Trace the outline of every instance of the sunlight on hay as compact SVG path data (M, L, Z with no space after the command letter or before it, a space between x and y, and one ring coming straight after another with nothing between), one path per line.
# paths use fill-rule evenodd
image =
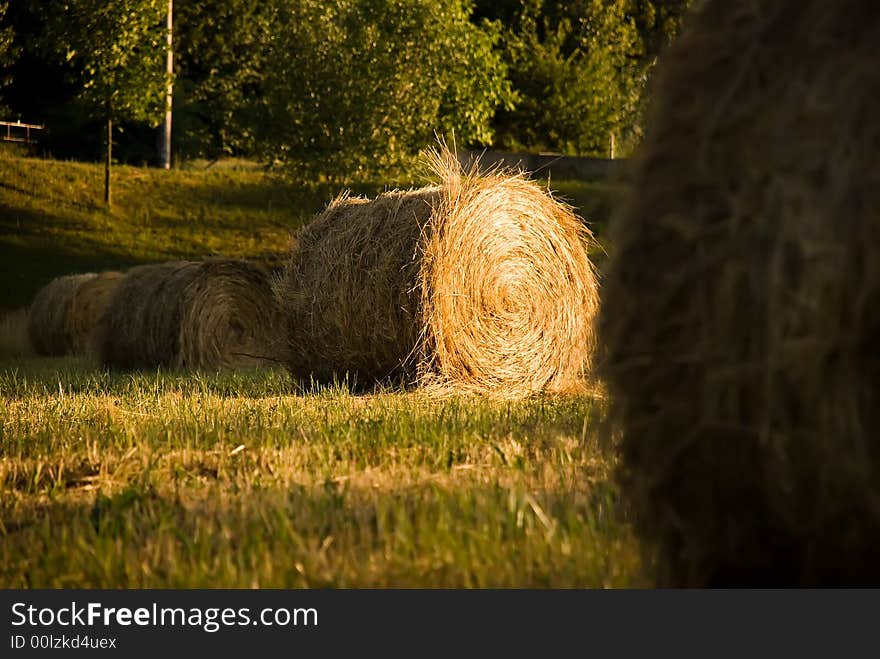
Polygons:
M287 325L290 371L302 380L354 377L363 385L390 379L425 386L434 393L469 392L512 398L538 393L582 390L593 349L592 323L597 304L597 282L585 248L592 236L571 209L522 176L498 171L481 176L475 169L463 173L453 153L435 152L430 160L438 185L415 190L387 192L372 200L341 196L305 228L277 289Z
M273 292L270 272L261 266L244 261L219 259L202 263L194 280L187 286L182 301L179 363L181 367L212 369L254 368L273 365L280 360L279 353L282 349L282 342L279 335L282 323Z

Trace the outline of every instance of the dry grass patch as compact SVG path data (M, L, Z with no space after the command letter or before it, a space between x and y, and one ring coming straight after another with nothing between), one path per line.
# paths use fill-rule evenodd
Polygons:
M615 514L616 491L608 476L612 465L583 419L594 417L598 403L582 397L553 397L514 402L453 398L438 400L421 393L357 396L335 389L304 395L277 395L277 373L262 372L208 375L69 373L61 383L32 359L0 377L0 585L12 587L63 586L70 587L535 586L613 586L638 583L638 556L625 524Z

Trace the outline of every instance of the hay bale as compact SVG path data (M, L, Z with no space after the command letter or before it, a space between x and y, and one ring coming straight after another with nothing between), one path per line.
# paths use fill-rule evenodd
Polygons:
M101 358L105 365L119 369L150 369L158 367L212 369L250 367L272 363L276 347L273 338L280 324L268 272L260 266L237 260L214 260L203 262L172 262L135 267L127 273L118 286L116 294L102 319L100 332Z
M707 0L660 65L645 138L629 172L634 192L612 223L613 253L604 279L600 332L604 375L622 433L620 484L659 584L673 586L875 584L880 582L880 359L880 74L875 49L880 40L880 5L867 1L761 0L747 3Z
M60 276L39 290L29 309L27 328L28 337L35 352L41 355L64 355L71 350L71 341L68 333L67 318L72 298L79 286L98 276L93 273Z
M287 327L289 369L297 379L325 381L350 376L362 384L391 379L431 387L433 391L461 391L516 398L542 391L569 391L581 386L593 347L592 320L597 302L597 283L584 245L592 236L571 210L522 176L497 172L483 176L472 170L464 173L453 155L435 152L432 165L441 185L403 192L387 192L372 200L341 196L304 229L284 273L278 292Z
M95 353L98 347L96 342L95 331L100 320L105 310L109 305L123 276L120 272L108 271L99 274L78 286L71 296L70 304L66 318L66 330L69 341L71 352L75 354L86 354Z
M29 339L27 330L28 320L28 309L25 307L5 312L0 311L0 355L22 355L32 353L33 348Z
M125 274L101 320L99 330L100 357L105 366L122 370L174 367L178 365L181 303L186 285L192 281L199 267L198 262L177 261L134 267Z
M282 322L273 291L273 280L269 270L260 265L240 260L214 260L201 263L196 275L184 290L180 328L179 365L186 368L221 369L253 368L271 366L281 361L282 342L280 336Z

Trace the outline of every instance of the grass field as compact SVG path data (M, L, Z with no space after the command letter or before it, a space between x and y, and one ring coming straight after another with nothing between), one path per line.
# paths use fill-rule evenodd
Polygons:
M161 372L113 375L80 358L38 358L27 353L23 310L0 315L0 587L610 587L641 585L637 547L616 510L611 458L600 428L604 402L599 397L547 398L514 403L467 399L435 400L417 392L384 391L352 396L343 386L309 392L297 391L283 371L219 374ZM117 205L109 212L99 207L99 170L95 166L9 158L0 162L0 258L8 288L0 308L19 308L47 278L81 268L87 270L171 257L222 254L259 257L286 252L291 232L334 193L325 189L296 190L260 171L165 172L117 168ZM591 183L558 187L579 206L608 204Z

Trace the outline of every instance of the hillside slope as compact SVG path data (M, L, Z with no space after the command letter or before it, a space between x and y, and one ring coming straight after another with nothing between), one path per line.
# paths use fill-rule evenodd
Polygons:
M77 272L124 268L137 264L177 258L199 259L214 256L253 258L278 266L290 249L294 232L341 190L328 184L296 185L262 169L224 166L166 170L116 165L113 171L113 206L109 210L102 204L103 172L102 165L23 157L0 149L0 293L0 312L28 304L38 289L57 276ZM617 194L613 188L595 183L554 181L552 185L590 220L602 222ZM390 185L365 183L353 192L372 196Z
M122 166L114 167L114 204L108 211L102 203L103 173L99 165L18 157L0 153L0 281L4 282L0 296L0 310L27 304L36 290L54 277L72 272L127 267L134 264L174 258L202 258L212 256L234 256L278 262L289 249L292 232L325 204L331 193L327 190L298 188L262 171L212 170L164 170Z

